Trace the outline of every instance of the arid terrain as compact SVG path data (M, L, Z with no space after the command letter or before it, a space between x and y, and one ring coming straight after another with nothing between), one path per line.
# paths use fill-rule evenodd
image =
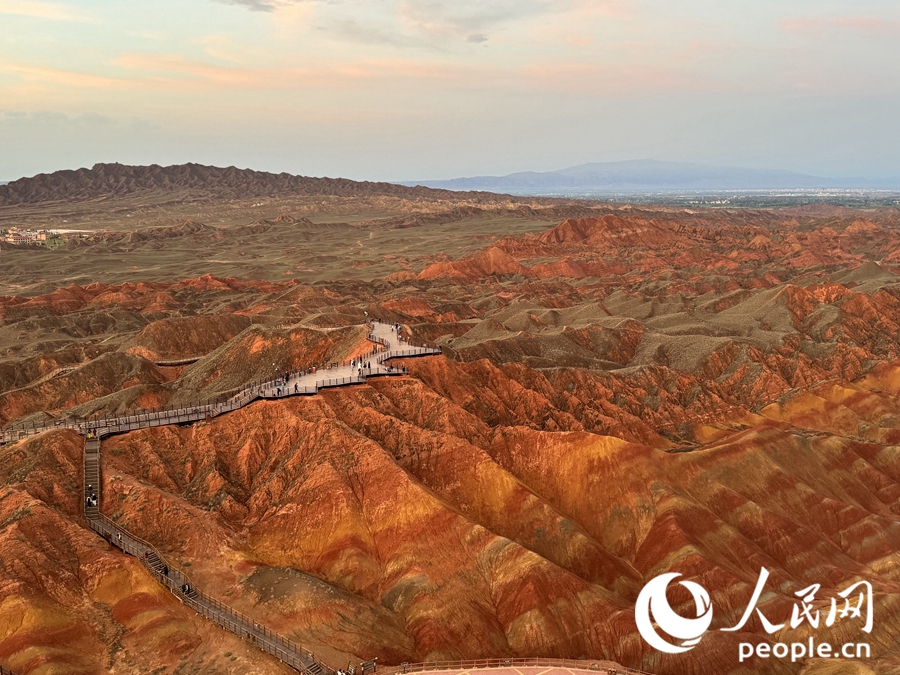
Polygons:
M210 421L124 433L103 441L104 513L159 548L219 600L297 640L333 667L377 656L379 664L515 656L605 659L660 675L898 673L900 665L900 211L817 207L772 211L654 208L357 184L305 186L284 178L218 184L206 175L153 173L153 181L113 167L101 177L69 174L0 187L0 224L92 230L60 251L6 246L0 253L0 423L11 426L166 406L224 395L257 378L347 358L364 350L366 316L400 322L415 340L443 347L443 355L407 361L410 375L283 400L261 401ZM116 673L288 673L284 666L180 605L136 560L116 551L88 528L82 514L81 437L63 428L0 448L0 664L24 675ZM666 655L643 643L635 627L634 603L644 583L664 572L678 572L709 590L715 610L711 630L690 654ZM772 573L758 607L771 621L787 621L802 589L820 583L814 604L825 616L837 592L862 579L874 586L875 624L870 635L851 617L814 631L805 623L768 636L756 615L738 632L720 632L741 619L763 566ZM870 643L869 659L755 660L738 663L738 642L806 640ZM671 595L675 610L691 616L690 596Z
M384 183L360 183L346 180L306 178L191 165L164 168L99 165L90 170L67 171L20 180L0 187L0 230L15 227L67 231L66 246L52 251L35 247L12 247L0 241L0 294L37 295L73 284L174 281L203 274L269 281L369 280L475 252L499 236L539 231L566 218L592 215L594 203L412 188Z

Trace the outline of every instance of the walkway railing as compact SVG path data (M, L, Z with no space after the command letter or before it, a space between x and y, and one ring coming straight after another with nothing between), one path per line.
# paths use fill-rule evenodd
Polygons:
M99 515L88 519L92 529L118 548L138 558L157 581L164 585L183 603L241 638L250 640L254 644L305 675L330 675L334 671L318 661L310 651L255 621L251 618L197 589L187 574L169 564L156 547L127 530L100 513Z
M579 660L572 660L536 657L529 658L482 659L458 661L446 661L415 663L403 663L397 666L386 667L378 666L378 675L390 675L431 671L480 669L489 668L540 667L561 668L568 668L598 672L604 675L650 675L649 673L620 666L610 666L608 661L600 660L589 661Z
M0 432L0 443L15 441L52 429L72 429L86 437L83 458L84 514L92 529L112 544L139 559L157 581L164 585L186 605L235 634L249 641L305 675L332 675L332 671L299 645L197 589L186 573L169 564L155 546L135 535L100 513L102 479L100 464L100 439L105 436L149 427L188 423L210 418L244 407L256 399L315 394L319 389L364 383L368 377L406 374L406 368L386 367L382 365L387 359L439 354L441 348L417 347L391 350L389 341L375 334L375 329L370 324L367 338L384 348L379 352L375 347L371 355L380 368L361 368L356 375L337 378L314 379L312 385L289 387L290 373L272 380L249 383L228 398L220 397L193 405L134 412L128 415L79 420L67 419L41 425L33 424L29 427L8 428ZM318 374L319 370L311 368L304 371L293 371L305 377ZM339 367L349 365L354 359L344 364L327 364L323 374L328 372L332 365ZM1 667L0 675L16 675Z
M72 429L80 433L102 435L132 431L143 428L195 422L229 412L245 406L258 398L282 398L295 395L313 395L322 388L364 383L367 377L403 375L408 372L404 367L376 372L369 371L360 375L341 378L324 378L294 391L292 387L282 387L281 393L277 393L281 382L285 382L298 373L304 376L325 374L333 367L342 367L350 364L352 359L326 364L324 368L310 368L300 371L293 371L269 380L259 380L249 383L230 396L222 395L189 405L165 407L159 409L140 411L121 416L80 419L67 419L27 426L11 426L0 431L0 444L17 441L53 429ZM366 337L386 350L373 353L369 358L379 364L391 359L442 354L441 347L411 346L390 349L390 342L374 333L372 325Z

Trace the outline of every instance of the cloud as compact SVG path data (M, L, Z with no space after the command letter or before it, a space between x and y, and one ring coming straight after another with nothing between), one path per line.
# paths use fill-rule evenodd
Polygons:
M397 5L398 16L402 24L416 32L420 32L432 37L455 38L474 43L481 43L487 41L491 33L503 29L518 21L548 12L558 10L559 6L544 0L461 0L454 2L444 2L436 0L405 0Z
M321 30L349 42L371 45L387 45L398 47L428 46L426 41L400 33L388 26L364 24L355 19L343 19L330 22L327 26L322 27Z
M692 92L712 90L720 86L715 82L668 65L636 64L620 65L585 62L569 62L552 64L528 64L521 69L521 85L532 91L536 90L590 96L600 93L613 95L628 94L643 94L647 92Z
M578 25L612 17L619 18L626 15L630 0L383 0L377 4L367 0L214 0L219 3L241 6L252 11L269 13L276 19L272 25L290 35L297 30L316 28L318 33L338 40L355 44L444 51L453 44L479 45L491 41L503 32L514 40L522 24L543 17L552 16L565 23ZM292 16L302 20L291 23Z
M790 17L779 20L778 25L781 30L790 33L811 37L831 32L854 32L869 35L892 36L900 35L900 21L874 16L852 17Z
M393 4L391 12L371 12L358 0L345 0L339 3L318 4L328 9L322 12L318 25L320 32L350 43L443 51L451 43L481 44L489 41L494 34L525 18L553 10L549 0L461 0L455 2L445 2L441 0L401 0Z
M24 82L97 89L114 89L123 85L124 81L118 78L68 70L0 60L0 72L7 72L18 75Z
M54 128L67 131L83 131L87 129L119 129L125 131L159 129L159 125L142 119L114 118L97 113L68 114L47 110L25 111L0 109L0 129L7 131L39 130L44 133L50 128Z
M336 89L359 86L364 81L418 80L422 81L465 82L472 76L467 69L441 64L430 64L412 59L365 59L340 61L309 67L248 68L235 66L224 66L189 60L177 54L156 54L126 53L115 59L115 65L130 71L134 76L127 81L160 88L194 91L200 88L224 90L265 90Z
M16 15L37 18L60 21L84 22L91 21L88 17L77 12L65 4L53 2L41 2L34 0L0 0L0 14Z
M200 36L191 42L202 47L206 55L217 61L222 61L235 64L245 64L257 61L261 53L259 46L245 41L241 41L234 36L223 33Z
M215 0L219 3L246 7L252 11L267 12L274 12L278 10L285 9L304 3L318 1L316 0Z
M279 3L268 0L216 0L223 4L237 5L246 7L253 11L271 12L274 11Z

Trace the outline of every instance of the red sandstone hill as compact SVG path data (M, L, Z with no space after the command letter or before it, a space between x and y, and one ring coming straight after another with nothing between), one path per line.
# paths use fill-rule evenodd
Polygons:
M900 537L900 285L897 230L888 218L830 215L818 225L776 214L621 210L601 218L568 220L539 235L503 238L473 256L433 266L419 277L321 284L249 282L209 275L172 284L72 285L35 298L0 297L0 414L8 421L133 410L236 386L279 365L304 368L313 359L344 358L367 344L357 325L367 314L403 324L406 334L444 346L444 355L408 362L409 376L283 401L264 401L207 422L133 432L103 442L104 513L160 547L215 597L304 643L334 665L376 656L382 664L425 659L531 656L610 659L663 675L892 673L900 666ZM169 600L136 564L103 544L80 519L79 439L58 430L0 449L0 662L27 674L175 671L281 673L280 666ZM821 583L817 609L854 579L870 579L877 591L871 660L737 663L737 640L791 639L790 630L770 638L755 620L738 636L714 631L686 658L655 653L638 637L632 612L639 588L658 573L675 571L711 590L715 628L734 624L744 608L762 565L773 574L761 607L769 618L787 619L799 589ZM836 643L859 640L858 624L841 622L815 636ZM149 359L200 356L201 362L175 368L157 367Z
M637 269L657 273L665 269L676 271L687 269L719 270L728 274L756 280L758 285L767 285L766 272L794 274L801 270L832 265L858 265L866 262L894 264L900 262L900 232L892 214L882 215L882 224L861 218L828 219L828 225L818 228L785 220L777 211L765 217L760 212L749 212L730 220L727 213L701 217L683 213L622 210L599 217L570 219L538 235L503 238L490 249L459 260L432 264L417 276L421 279L449 278L459 283L497 274L519 274L543 279L553 276L576 278L596 277L602 279Z
M236 608L298 638L337 665L360 654L389 661L529 655L608 658L663 673L735 672L735 641L724 633L710 633L688 661L651 652L636 636L632 610L641 582L664 571L679 571L711 588L718 626L732 625L743 610L762 564L772 571L774 593L761 607L770 616L789 613L794 589L826 581L821 595L833 594L859 575L876 583L880 623L873 641L878 659L889 659L896 648L897 585L889 570L898 544L897 459L882 446L831 433L809 436L798 413L786 413L796 425L749 419L689 453L667 454L642 444L580 431L550 432L529 427L546 424L523 392L477 376L447 375L440 358L419 362L414 377L279 403L263 402L208 424L140 431L107 442L104 463L107 514L161 547L175 560L188 561L194 581ZM223 672L214 655L232 649L229 637L210 627L193 635L184 617L133 569L130 583L118 570L129 560L102 548L72 520L77 508L63 477L77 480L78 445L61 432L11 447L4 468L6 510L15 511L15 498L32 506L3 532L14 543L20 531L31 544L13 549L39 578L24 578L16 566L2 570L15 603L31 611L37 631L0 634L0 652L16 659L25 646L81 673L97 673L108 606L128 648L129 662L154 667L186 656L206 672ZM450 383L479 402L501 391L515 411L507 426L480 405L468 412L425 381ZM103 591L83 590L58 573L50 538L36 533L53 526L68 549L92 551L65 558L72 575L103 578ZM96 609L55 623L50 618L90 592ZM881 412L857 398L870 423L891 425L892 408ZM842 621L821 639L851 640L858 626ZM886 371L880 379L857 385L861 395L897 379ZM157 648L153 630L179 636ZM895 392L875 394L896 410ZM818 413L818 420L837 419L837 409ZM797 673L788 663L765 672ZM739 639L753 639L760 627L753 625Z

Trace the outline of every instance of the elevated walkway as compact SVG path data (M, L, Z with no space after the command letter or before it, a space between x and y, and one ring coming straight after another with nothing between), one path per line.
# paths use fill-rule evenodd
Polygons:
M369 377L406 375L406 369L390 366L387 362L394 359L439 355L443 352L439 347L415 346L399 340L391 324L374 322L369 327L368 339L375 344L372 354L358 359L372 363L370 368L363 368L356 364L357 359L301 372L288 373L280 377L250 384L224 400L162 410L89 420L60 420L50 423L18 427L14 425L0 431L0 444L17 441L52 429L69 428L85 435L103 435L126 432L149 427L192 423L230 412L245 406L260 398L272 399L300 395L314 395L322 388L364 384Z
M92 529L114 546L139 559L152 576L184 604L225 629L255 645L304 675L334 675L334 671L319 661L309 650L206 594L197 588L186 573L169 563L152 544L138 537L102 514L101 440L105 436L151 427L190 423L215 417L241 408L258 399L275 399L298 395L315 395L320 389L364 384L370 377L405 375L407 369L389 364L390 360L441 354L440 348L412 345L401 340L395 327L388 323L373 322L367 337L375 346L370 354L321 369L286 374L280 378L248 385L225 400L167 410L104 418L99 420L58 423L2 431L0 442L13 442L49 430L61 428L74 429L85 437L83 459L83 498L85 518ZM598 672L602 675L648 675L634 670L601 668L600 664L540 659L508 659L455 662L408 664L377 670L390 675L436 671L468 672L484 669L499 669L491 675L532 675L521 670L525 666L544 666L536 675L549 675L546 668L566 668ZM374 662L368 662L363 673L375 673ZM0 666L0 675L17 675L11 671Z
M369 364L365 369L356 359L327 368L287 374L277 379L247 386L226 400L156 412L139 413L96 420L47 424L2 431L0 443L13 442L60 427L74 429L85 437L83 457L83 498L85 518L92 529L114 546L138 558L156 580L167 588L183 603L227 630L257 646L304 675L333 675L334 671L316 659L310 651L232 608L207 595L195 586L186 573L170 564L153 545L130 532L102 514L101 439L105 436L150 427L197 422L236 410L260 398L282 398L295 395L313 395L322 388L364 384L368 377L405 375L405 369L384 365L390 359L441 354L440 348L404 345L390 324L374 323L369 326L368 338L376 345L366 359ZM10 671L0 667L0 675L16 675Z

